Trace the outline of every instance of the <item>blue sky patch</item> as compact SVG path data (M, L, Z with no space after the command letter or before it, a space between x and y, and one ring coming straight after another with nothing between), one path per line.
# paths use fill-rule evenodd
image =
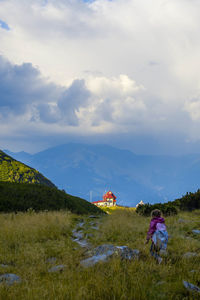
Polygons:
M6 30L10 30L10 28L7 23L1 20L0 21L0 28L2 28Z

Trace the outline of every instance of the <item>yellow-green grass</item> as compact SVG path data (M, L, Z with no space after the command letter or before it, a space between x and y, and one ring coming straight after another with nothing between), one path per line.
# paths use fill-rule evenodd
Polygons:
M137 209L134 207L127 207L121 206L115 205L117 206L106 207L104 206L100 207L102 210L108 214L110 214L117 210L123 210L130 211L134 211Z
M82 300L116 300L181 299L198 299L198 295L192 295L183 287L182 280L186 280L200 286L200 274L199 270L200 260L200 238L192 234L192 229L200 229L200 211L189 213L182 213L176 216L166 218L166 222L170 236L168 247L168 255L160 266L149 255L149 245L144 245L146 233L148 229L150 218L139 216L132 210L114 210L111 215L101 217L99 230L90 229L89 222L97 221L86 217L81 217L86 221L85 230L86 235L92 232L93 236L89 238L94 247L104 243L118 245L126 245L133 249L137 248L141 251L140 259L135 261L122 261L118 258L113 258L105 263L99 263L93 267L85 268L81 267L79 261L85 257L84 250L79 248L71 239L71 231L80 217L66 212L57 212L13 214L0 214L0 263L9 264L9 269L0 268L0 273L14 273L22 277L22 282L9 287L0 283L0 299L18 300L35 299L50 299L59 300L63 299ZM48 273L50 266L64 264L66 267L62 273ZM189 259L184 259L183 254L187 252L197 252L199 256ZM57 261L52 265L46 262L49 257L56 257ZM198 272L190 272L194 269ZM181 218L182 222L177 221Z

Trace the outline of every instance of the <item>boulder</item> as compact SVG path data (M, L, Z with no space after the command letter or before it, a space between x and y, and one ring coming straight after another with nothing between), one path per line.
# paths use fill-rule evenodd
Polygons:
M139 257L139 250L135 249L131 249L126 246L116 246L108 244L104 244L97 247L89 252L92 256L92 257L86 259L81 261L81 265L85 267L93 266L94 265L100 261L104 261L103 262L107 261L110 257L114 255L119 257L122 259L131 260L140 258Z
M0 283L5 283L5 284L10 286L11 285L16 284L14 283L19 283L21 282L21 278L18 276L14 274L8 273L6 274L4 274L0 276Z

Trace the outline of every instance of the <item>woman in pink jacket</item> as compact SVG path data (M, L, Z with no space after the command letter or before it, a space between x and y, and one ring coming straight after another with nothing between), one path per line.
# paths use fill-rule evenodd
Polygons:
M157 209L152 211L151 216L152 214L152 217L147 235L146 242L145 241L146 245L149 242L150 238L152 242L150 250L151 255L156 258L156 259L160 264L162 261L162 259L159 254L162 254L166 253L167 244L168 240L168 234L167 232L164 218L161 217L161 211Z

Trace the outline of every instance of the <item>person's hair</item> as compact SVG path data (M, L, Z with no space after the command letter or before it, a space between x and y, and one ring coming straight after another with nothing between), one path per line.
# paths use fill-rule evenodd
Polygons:
M152 217L160 217L162 214L161 210L157 209L156 209L152 211L151 214Z

